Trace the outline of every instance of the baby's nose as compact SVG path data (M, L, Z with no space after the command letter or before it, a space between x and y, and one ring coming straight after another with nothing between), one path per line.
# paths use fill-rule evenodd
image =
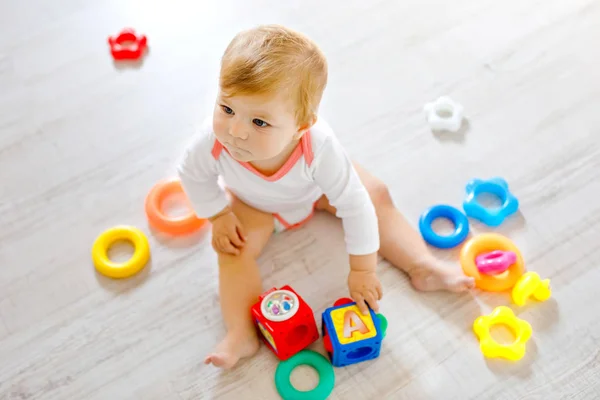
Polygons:
M232 130L228 133L235 138L242 139L247 139L245 138L249 135L245 135L243 131L241 129L239 130Z
M246 139L248 135L243 128L239 125L232 125L229 132L232 137L238 138L244 140Z

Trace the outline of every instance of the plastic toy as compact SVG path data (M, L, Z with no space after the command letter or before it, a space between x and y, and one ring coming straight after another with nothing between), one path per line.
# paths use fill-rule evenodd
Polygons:
M322 330L324 338L324 345L334 366L339 367L346 366L379 357L382 342L387 328L387 321L382 314L376 314L369 308L369 315L363 315L354 301L327 308L322 315Z
M387 329L388 323L387 319L382 315L384 314L377 314L378 319L379 317L380 326L382 333L382 337L385 338ZM347 304L356 303L350 298L339 298L339 299L335 301L333 306L335 307ZM331 352L331 342L329 337L327 337L325 341L329 344L326 344L326 348Z
M343 297L345 298L341 298L337 299L334 303L334 306L337 306L352 303L355 301L350 298L349 298Z
M436 101L425 104L424 108L430 128L435 131L444 131L457 132L460 128L462 126L464 107L447 96L441 96Z
M475 321L473 327L475 333L479 339L480 343L480 348L484 356L492 358L500 357L515 361L520 359L525 355L526 349L526 343L530 338L532 334L532 329L529 323L521 319L517 318L511 309L505 306L498 306L490 315L478 317ZM502 324L510 328L515 336L515 342L506 345L496 342L492 337L490 331L490 327L497 324Z
M480 273L490 275L496 275L505 272L510 266L516 262L516 254L509 251L497 250L479 255L475 258L475 262Z
M541 302L545 301L551 297L550 279L541 280L540 276L535 272L527 272L519 279L513 288L512 295L513 302L519 306L523 306L531 296L532 297Z
M275 373L275 385L281 397L285 400L325 400L331 393L335 384L335 376L333 367L329 362L326 357L316 352L309 350L302 350L287 360L279 363ZM307 365L315 369L319 376L319 383L315 388L309 391L300 391L294 388L290 380L290 376L293 370L300 365Z
M179 217L167 217L161 210L162 204L167 197L178 194L184 194L180 180L176 178L159 181L150 191L147 196L145 202L145 209L149 224L154 228L160 231L173 235L181 235L191 233L199 229L205 224L206 220L198 218L190 207L190 212L186 215Z
M466 197L463 203L463 208L467 216L474 218L489 226L495 227L500 225L509 216L515 213L519 209L519 204L518 200L509 190L507 182L501 178L493 178L488 180L472 179L466 186ZM477 200L477 196L483 193L489 193L499 197L502 204L499 208L492 209L483 207Z
M108 39L112 56L116 60L137 60L142 57L143 54L147 48L147 37L144 35L139 35L131 28L125 28L116 36L110 36Z
M92 247L92 257L95 267L99 273L111 278L126 278L136 274L145 266L150 257L150 249L148 241L143 232L136 228L131 226L116 226L105 231L98 236ZM116 263L111 261L108 257L107 253L110 246L119 240L126 240L132 243L134 248L134 254L129 260L123 263Z
M512 288L525 271L523 259L519 250L507 237L494 233L486 233L474 237L465 243L461 249L460 258L461 266L465 275L470 276L475 278L475 286L482 290L497 292L508 290ZM476 256L480 254L490 252L495 250L510 251L516 255L516 261L503 273L496 275L486 275L480 273L475 263Z
M468 235L469 231L469 223L467 218L460 210L448 205L436 205L426 210L421 216L419 222L419 229L425 241L434 246L445 249L455 247L464 241ZM435 233L431 227L432 222L438 218L447 218L454 224L455 228L454 232L450 235L442 236Z
M265 343L280 360L285 360L304 349L318 339L319 335L312 309L290 286L286 285L279 289L273 288L261 295L258 302L251 309L252 315Z

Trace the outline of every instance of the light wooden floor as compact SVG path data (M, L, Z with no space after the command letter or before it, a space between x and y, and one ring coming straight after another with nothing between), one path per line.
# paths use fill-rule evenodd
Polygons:
M3 0L0 4L0 399L277 399L272 377L278 361L264 346L258 355L227 374L200 363L224 332L218 309L216 259L209 245L209 231L187 239L167 239L149 231L143 210L144 196L157 180L173 175L176 160L213 101L219 56L236 31L259 23L276 21L304 31L320 43L329 57L331 78L323 111L354 158L387 182L399 206L414 224L425 207L442 202L460 206L466 181L474 177L504 176L521 202L521 214L494 231L510 236L523 252L528 268L552 280L554 299L517 310L535 329L526 358L516 363L483 359L470 326L476 317L501 304L510 305L509 297L501 294L420 294L411 289L406 277L382 260L379 271L386 290L381 309L391 322L380 359L336 370L336 386L331 399L600 399L600 314L598 310L600 241L600 0L588 0L320 1L172 1L63 0L59 2ZM345 292L347 264L339 222L321 214L305 229L276 237L260 259L266 287L291 283L309 302L317 315ZM153 262L139 277L114 282L94 273L89 250L98 233L116 224L133 224L148 233ZM148 33L151 52L140 69L115 67L107 50L106 37L129 25ZM464 104L469 123L460 135L430 133L422 113L422 105L445 93ZM315 374L306 367L294 374L294 381L304 390L315 383ZM457 268L457 251L437 252ZM475 233L491 230L472 224ZM125 259L122 246L114 257Z

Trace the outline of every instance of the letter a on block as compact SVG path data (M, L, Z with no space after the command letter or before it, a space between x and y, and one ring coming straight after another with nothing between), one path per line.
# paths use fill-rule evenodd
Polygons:
M358 331L363 335L369 332L369 330L365 324L362 320L356 313L354 310L347 310L344 315L344 337L348 338L352 337L353 332Z

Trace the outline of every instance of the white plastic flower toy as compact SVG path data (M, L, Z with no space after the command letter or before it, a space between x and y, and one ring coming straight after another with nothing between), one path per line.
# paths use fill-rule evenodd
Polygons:
M460 104L455 102L450 98L446 96L443 96L438 98L435 102L430 102L425 105L424 110L427 115L428 122L432 130L437 131L445 130L443 131L457 132L460 128L462 124L464 107Z

